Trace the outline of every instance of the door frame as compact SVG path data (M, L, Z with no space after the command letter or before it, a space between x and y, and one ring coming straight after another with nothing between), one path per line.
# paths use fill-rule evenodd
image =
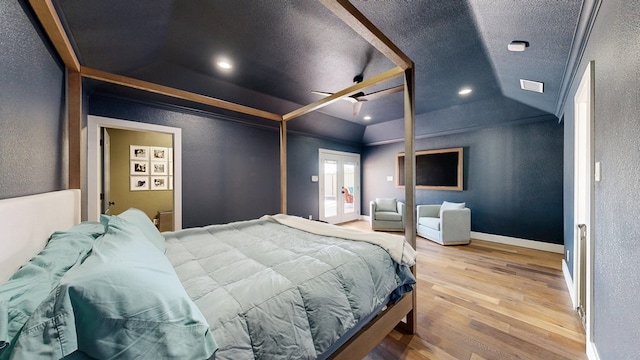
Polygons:
M173 192L174 199L173 203L174 221L174 229L178 230L182 229L182 142L181 129L167 126L137 122L104 117L92 115L88 115L87 120L87 158L86 162L87 194L87 221L99 221L100 215L100 182L101 174L100 143L100 128L111 128L138 131L155 132L169 134L173 136L174 175Z
M319 206L318 211L319 219L326 222L326 217L324 214L324 176L323 161L324 156L329 156L348 157L356 159L356 169L354 191L354 219L359 219L361 212L361 169L360 154L333 150L324 149L320 148L318 154L318 163L319 179L318 194ZM343 222L344 219L340 218L338 222ZM339 208L337 203L336 206Z
M584 306L584 319L587 353L593 346L593 266L595 231L594 233L595 215L594 207L595 191L595 143L594 138L595 88L594 83L595 77L594 60L587 64L574 98L574 216L573 227L575 233L573 251L574 256L573 267L573 303L575 307ZM585 211L586 238L584 245L584 259L581 259L580 246L580 234L578 230L580 211ZM580 194L578 183L581 179L586 181L586 188L584 194ZM581 174L580 157L584 158L585 168ZM580 298L582 289L586 292L583 305ZM580 104L587 104L583 108L585 115L581 116ZM581 208L580 196L584 196L583 210ZM584 274L581 273L581 265L584 265ZM585 289L580 288L584 282Z

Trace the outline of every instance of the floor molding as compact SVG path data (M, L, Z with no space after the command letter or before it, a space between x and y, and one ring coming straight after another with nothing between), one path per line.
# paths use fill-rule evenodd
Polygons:
M587 357L589 360L600 360L600 359L595 343L591 342L589 342L586 347L587 347L586 351Z
M517 246L533 249L557 253L564 254L564 245L548 243L539 241L530 240L511 237L499 235L476 232L471 231L471 238L473 239L482 240L492 242Z
M563 259L562 262L562 269L566 285L572 301L574 308L576 307L577 299L575 296L575 292L574 285L568 266L565 259Z

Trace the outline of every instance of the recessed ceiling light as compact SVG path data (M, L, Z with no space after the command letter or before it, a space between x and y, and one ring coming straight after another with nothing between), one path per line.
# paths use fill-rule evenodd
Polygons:
M470 88L465 88L461 89L458 93L460 95L465 95L470 94L473 90Z
M233 68L233 67L230 61L226 60L218 60L217 62L217 66L222 69L225 70L229 70Z
M372 119L372 117L368 115L366 116L364 116L363 119L367 121Z

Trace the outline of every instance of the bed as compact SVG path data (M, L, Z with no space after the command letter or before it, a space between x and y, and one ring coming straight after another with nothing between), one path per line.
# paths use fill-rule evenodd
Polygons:
M117 216L103 216L100 222L78 222L79 195L76 189L29 197L0 201L3 228L39 229L39 233L32 239L30 230L1 237L0 246L16 248L10 258L34 258L18 269L3 257L0 280L11 279L0 286L0 358L202 358L230 359L277 358L361 358L412 309L412 286L415 281L408 266L415 263L415 251L402 237L379 233L367 233L285 215L266 216L259 219L160 234L142 211L131 209ZM58 218L62 211L41 213L42 217L26 216L24 221L13 221L9 212L23 202L36 209L54 205L75 214L61 223L43 223L43 218Z

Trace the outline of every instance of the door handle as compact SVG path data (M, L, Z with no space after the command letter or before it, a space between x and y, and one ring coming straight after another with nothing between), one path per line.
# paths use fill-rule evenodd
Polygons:
M109 201L108 204L110 206L115 205L115 202L111 201Z

